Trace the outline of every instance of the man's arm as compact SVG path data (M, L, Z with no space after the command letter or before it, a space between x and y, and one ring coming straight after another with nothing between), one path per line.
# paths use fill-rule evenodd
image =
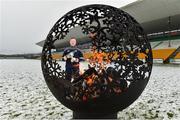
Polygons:
M84 60L83 54L80 49L77 49L77 53L75 55L72 60L74 62L79 62Z
M62 61L66 61L67 59L66 54L67 56L67 49L65 49L63 53L62 60Z
M84 61L84 57L82 51L79 51L79 61Z

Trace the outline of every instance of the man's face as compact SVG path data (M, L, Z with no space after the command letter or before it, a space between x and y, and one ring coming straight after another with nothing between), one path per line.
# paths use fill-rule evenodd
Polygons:
M76 40L77 39L74 38L70 39L70 45L74 47L75 45L76 47Z

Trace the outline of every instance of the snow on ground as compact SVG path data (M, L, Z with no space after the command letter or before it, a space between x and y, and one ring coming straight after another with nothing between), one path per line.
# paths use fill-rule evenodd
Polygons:
M9 119L55 119L72 119L72 112L57 101L53 96L47 87L41 72L41 64L39 60L0 60L0 120ZM145 119L155 119L159 120L164 119L180 119L180 65L154 65L152 74L149 82L146 88L142 94L134 103L124 110L118 113L118 118L123 120L136 119L144 120Z

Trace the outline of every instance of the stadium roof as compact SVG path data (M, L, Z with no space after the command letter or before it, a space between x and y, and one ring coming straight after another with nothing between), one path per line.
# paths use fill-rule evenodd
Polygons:
M120 8L121 9L128 13L136 19L142 26L147 34L172 30L180 29L180 0L139 0ZM82 34L81 30L77 27L72 29L69 35L66 36L66 38L60 41L56 41L55 46L56 47L60 48L65 47L69 45L68 41L70 37L75 36L78 34L79 37L77 39L79 44L80 43L87 42L87 40L89 40L86 36ZM42 47L44 43L44 40L37 43L36 44Z
M142 26L146 32L147 34L152 33L164 31L179 29L180 27L180 0L139 0L135 2L134 2L123 7L121 9L125 11L135 18ZM169 18L170 20L170 27L169 24Z

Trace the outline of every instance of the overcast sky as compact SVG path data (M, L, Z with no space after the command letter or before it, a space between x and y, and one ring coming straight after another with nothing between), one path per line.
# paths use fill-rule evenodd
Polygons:
M34 44L46 38L47 34L58 19L71 10L75 8L79 7L83 5L94 4L105 4L113 6L118 8L125 5L137 0L0 0L0 34L0 53L34 53L41 52L42 48Z

